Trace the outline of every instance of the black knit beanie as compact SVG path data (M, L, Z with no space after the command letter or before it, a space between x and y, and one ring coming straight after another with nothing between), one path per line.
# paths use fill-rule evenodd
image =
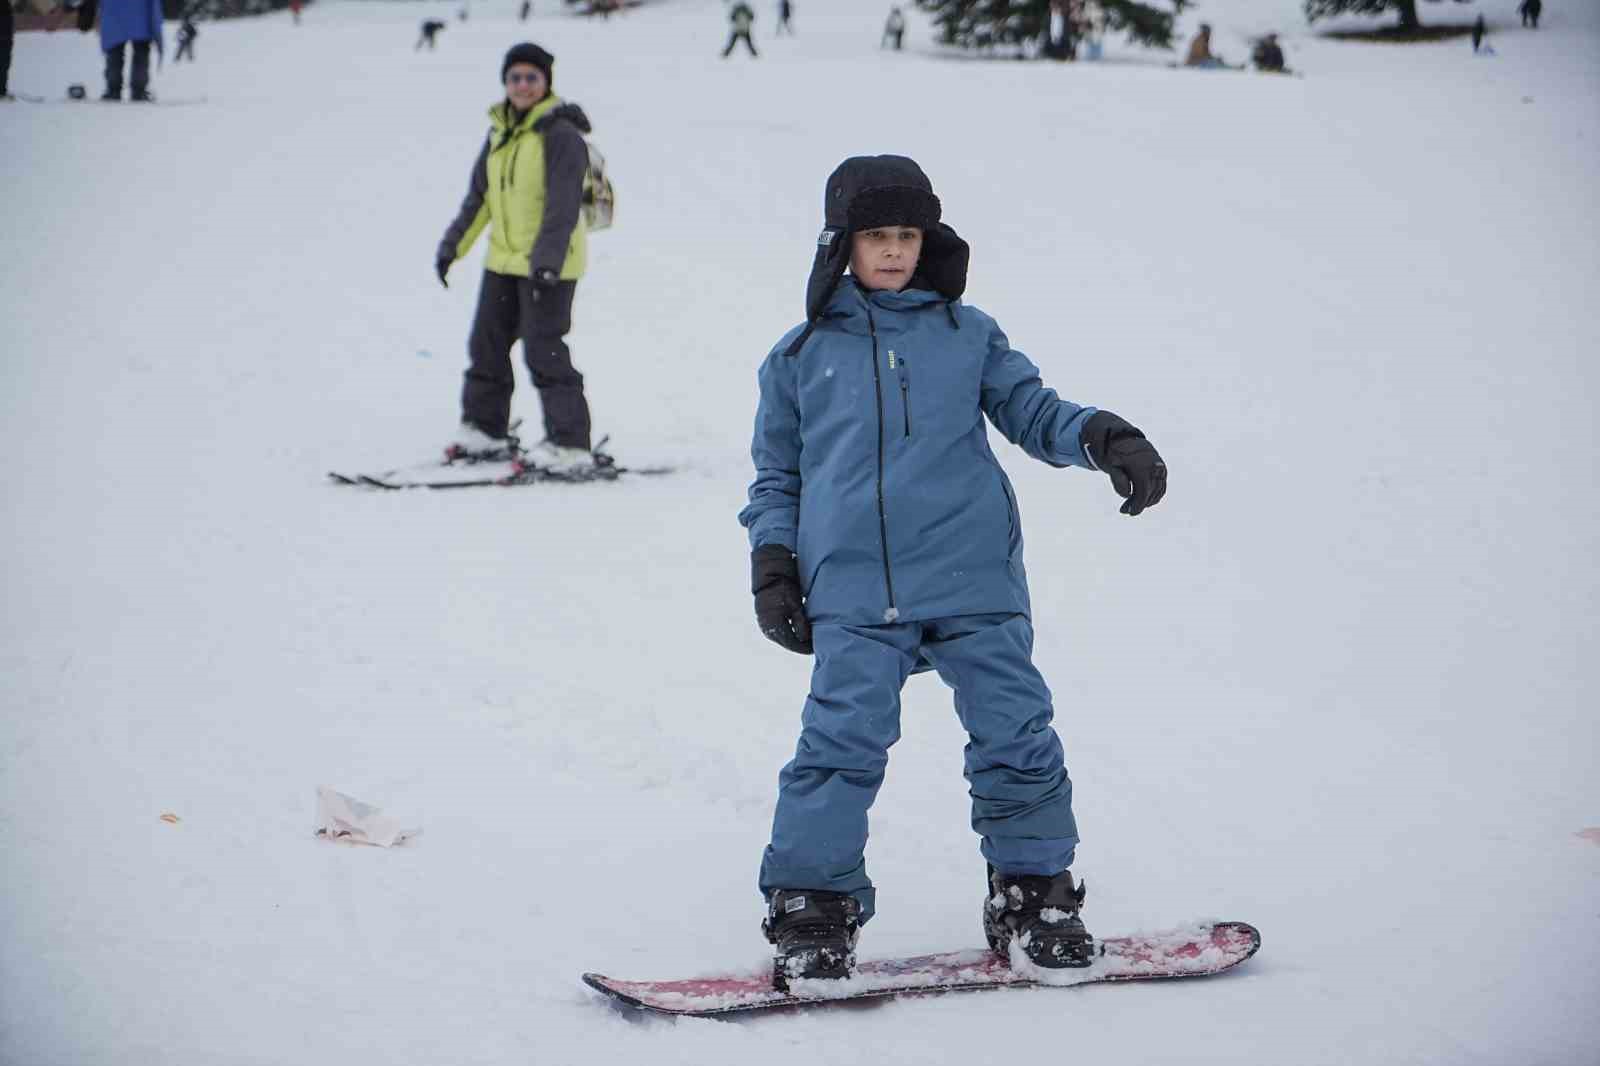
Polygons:
M553 70L554 56L541 47L531 42L523 42L515 45L507 52L502 65L501 80L503 84L510 67L516 64L529 64L540 70L544 76L548 86L553 92Z

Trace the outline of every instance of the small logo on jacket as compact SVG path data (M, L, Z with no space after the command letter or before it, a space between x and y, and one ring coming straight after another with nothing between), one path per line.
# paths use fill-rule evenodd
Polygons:
M806 905L806 897L802 896L789 897L785 902L785 913L795 913L804 909Z

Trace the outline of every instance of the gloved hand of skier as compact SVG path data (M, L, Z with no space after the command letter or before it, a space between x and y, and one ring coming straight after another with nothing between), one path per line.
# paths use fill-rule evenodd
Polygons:
M436 258L435 267L438 278L442 286L448 289L447 273L453 264L453 258L445 254L441 254Z
M793 652L810 655L813 651L810 625L805 613L797 563L794 553L782 545L766 545L752 552L752 589L755 599L755 613L762 633L770 640Z
M1120 509L1123 514L1135 516L1160 502L1166 491L1167 469L1160 456L1141 431L1116 415L1102 410L1090 416L1081 433L1080 440L1087 456L1095 468L1108 474L1115 490L1125 500Z
M534 287L541 291L547 291L554 288L560 281L558 271L545 267L533 271L531 278Z

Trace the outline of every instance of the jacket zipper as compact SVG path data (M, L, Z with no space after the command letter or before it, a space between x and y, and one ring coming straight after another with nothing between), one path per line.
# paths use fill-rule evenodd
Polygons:
M905 439L909 439L912 434L912 427L909 403L909 366L903 358L899 358L899 384L902 400ZM895 360L894 354L891 350L891 360Z
M882 388L878 344L874 321L869 304L867 314L872 346L872 361L876 399L877 431L877 503L880 521L880 532L885 580L889 606L885 614L886 621L893 622L898 620L898 610L896 606L887 534L887 527L884 494L884 425Z

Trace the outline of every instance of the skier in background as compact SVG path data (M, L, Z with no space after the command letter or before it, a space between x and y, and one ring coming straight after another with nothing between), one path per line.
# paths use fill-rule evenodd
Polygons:
M1100 61L1103 57L1103 43L1107 25L1107 16L1102 6L1095 0L1087 0L1084 6L1084 19L1083 38L1085 45L1085 60L1090 61Z
M437 248L434 267L440 283L448 287L447 274L454 261L467 253L485 227L489 229L489 253L469 342L469 365L464 378L460 427L447 452L447 457L514 458L508 435L515 376L509 352L518 339L543 408L544 441L527 452L532 465L565 473L592 468L591 419L580 373L574 368L567 342L576 287L587 263L587 231L581 208L590 155L583 136L592 127L581 109L552 93L554 57L536 44L525 42L511 47L501 66L505 98L490 109L491 131L472 167L468 192Z
M1252 59L1259 71L1275 73L1288 73L1285 66L1285 58L1276 34L1269 33L1257 41L1252 53Z
M532 10L532 0L522 0L519 12L519 21L527 22Z
M179 32L177 36L178 47L174 60L175 64L183 60L187 56L192 63L195 59L194 50L194 41L198 35L198 31L193 22L191 17L186 13L183 17Z
M0 4L4 9L0 14L0 100L10 100L14 99L9 93L8 83L14 40L14 19L9 0L0 0Z
M300 25L301 21L301 14L303 5L302 0L290 0L289 6L292 14L293 24Z
M1524 29L1530 27L1534 29L1538 29L1538 22L1542 9L1542 0L1524 0L1518 9Z
M1471 35L1474 54L1479 53L1487 32L1486 22L1483 15L1479 14L1472 28Z
M905 21L901 8L897 6L892 8L885 25L883 35L880 41L880 50L891 43L894 50L902 50Z
M743 40L752 57L760 57L752 40L751 30L755 15L751 8L741 0L730 12L731 34L721 56L728 58L739 41Z
M1085 894L1070 872L1079 835L1050 693L1032 660L1033 632L1015 491L989 448L986 421L1034 459L1107 473L1129 516L1157 505L1166 491L1167 467L1142 432L1112 413L1062 400L989 315L963 302L970 248L942 218L942 206L922 168L904 156L849 158L827 179L824 228L807 286L806 321L780 339L761 365L752 455L756 471L740 521L749 532L756 620L764 635L787 650L815 657L796 755L780 772L777 804L758 882L768 908L763 930L775 948L774 985L796 978L848 978L858 932L873 914L876 894L864 863L869 813L899 731L901 689L911 674L933 668L955 692L955 709L970 739L964 756L973 825L988 865L983 920L990 946L1002 956L1019 949L1037 966L1087 967L1094 945L1079 915Z
M780 0L778 7L778 21L775 36L787 33L792 36L794 32L791 21L793 12L791 0Z
M436 35L446 27L446 23L436 19L425 20L421 25L421 35L413 51L420 50L425 46L432 51L436 44Z
M124 63L128 45L132 44L131 78L131 100L149 102L155 99L148 89L150 49L153 43L159 51L163 28L161 0L101 0L99 9L101 46L105 56L105 90L101 100L113 101L122 99Z

